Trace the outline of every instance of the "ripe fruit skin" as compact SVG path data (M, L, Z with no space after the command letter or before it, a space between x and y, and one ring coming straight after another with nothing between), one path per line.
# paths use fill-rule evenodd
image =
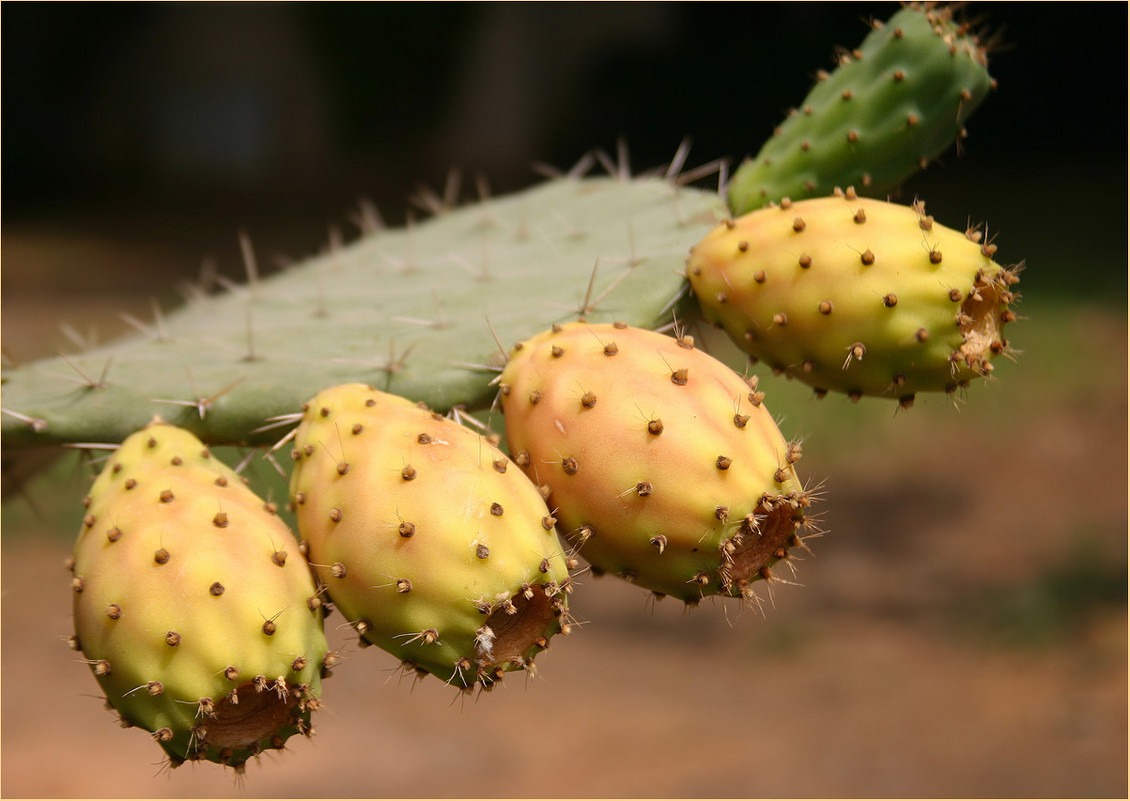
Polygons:
M310 712L319 705L321 673L327 653L321 610L308 604L317 595L314 581L294 536L268 505L247 488L237 474L214 458L191 433L156 421L125 440L93 484L73 558L75 644L81 648L107 698L126 724L146 728L168 753L172 764L199 758L240 768L249 757L267 748L281 748L290 734L309 733Z
M398 657L409 667L466 688L478 681L487 687L511 670L528 668L553 635L567 629L568 568L550 515L538 490L496 447L478 433L407 400L357 383L325 389L308 403L294 442L291 496L309 556L330 598L367 644L375 644Z
M850 190L834 196L769 206L718 226L691 250L686 272L705 317L726 330L732 340L750 355L818 390L845 392L855 400L864 395L894 397L907 406L918 391L952 391L993 370L992 358L1010 351L1003 327L1016 317L1011 310L1018 268L1003 268L992 260L996 246L981 241L981 231L959 232L936 223L920 202L909 207L860 197Z
M798 533L810 501L794 470L801 448L784 440L755 387L721 363L693 347L693 341L620 325L577 322L552 328L516 346L499 381L510 451L535 482L548 488L548 500L563 532L597 572L612 572L660 595L671 595L693 604L710 593L755 598L750 582L771 577L769 567L802 543Z

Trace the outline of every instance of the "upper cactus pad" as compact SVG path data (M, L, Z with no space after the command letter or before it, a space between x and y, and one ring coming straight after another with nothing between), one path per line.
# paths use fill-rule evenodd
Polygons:
M964 134L963 123L992 89L985 50L966 26L956 23L951 7L910 3L884 24L878 23L857 50L840 54L838 67L830 74L823 73L799 109L794 109L752 160L745 162L734 176L728 200L736 216L788 197L794 200L825 195L837 186L855 186L863 194L881 198L941 153Z

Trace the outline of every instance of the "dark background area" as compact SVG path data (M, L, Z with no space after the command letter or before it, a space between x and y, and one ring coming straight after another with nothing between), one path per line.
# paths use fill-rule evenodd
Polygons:
M753 154L789 106L800 104L817 69L831 67L835 46L857 47L870 17L886 19L899 7L894 3L643 3L569 4L6 3L3 12L3 220L6 232L50 229L125 242L158 242L171 257L151 270L173 276L192 275L207 252L239 273L236 230L246 227L263 249L298 256L318 249L331 223L353 236L346 219L360 196L371 198L391 225L403 222L409 198L423 183L440 192L449 168L461 168L466 196L481 173L497 195L537 181L534 161L566 168L595 146L613 153L621 136L629 145L634 170L664 165L685 135L694 139L690 165ZM989 66L1000 87L971 118L963 156L949 152L905 188L906 199L921 193L939 219L959 228L970 217L1000 231L1003 256L1028 260L1027 289L1099 296L1125 289L1123 264L1086 259L1087 282L1067 281L1047 256L1074 255L1123 252L1126 214L1125 5L1116 3L970 3L964 13L997 41ZM36 265L18 260L3 274L6 292L34 279Z

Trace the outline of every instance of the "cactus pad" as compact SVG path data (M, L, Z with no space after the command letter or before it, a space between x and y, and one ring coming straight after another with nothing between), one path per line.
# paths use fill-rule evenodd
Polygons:
M559 319L573 317L583 306L646 326L664 318L686 287L680 271L687 247L726 215L720 197L660 179L563 177L520 193L459 208L402 229L382 231L270 277L256 279L218 295L201 295L142 334L82 354L41 361L4 372L4 447L72 442L119 442L158 414L211 443L268 442L272 434L251 434L268 418L294 410L324 387L359 380L439 409L489 404L492 392L480 366L501 361L491 325L505 342L517 341Z
M830 74L823 73L799 109L794 109L757 154L738 169L730 186L729 203L736 216L786 198L797 199L827 195L837 186L855 185L863 195L883 197L964 135L963 123L992 89L985 49L967 27L953 20L953 7L911 3L893 15L886 24L877 24L857 50L840 54L838 67Z

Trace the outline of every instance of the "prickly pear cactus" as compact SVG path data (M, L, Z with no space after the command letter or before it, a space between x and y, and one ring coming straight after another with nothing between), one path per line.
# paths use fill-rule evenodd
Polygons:
M754 582L775 577L770 568L803 544L801 533L811 499L793 468L801 453L799 444L786 442L763 403L763 392L693 345L689 336L676 338L620 324L572 323L552 328L516 346L499 382L510 451L533 481L548 488L548 500L564 534L596 571L613 573L655 593L695 603L711 593L756 600Z
M799 109L794 109L755 156L736 171L728 195L731 209L737 216L785 198L797 199L827 195L837 186L856 186L864 194L881 198L964 136L964 123L995 84L988 72L986 50L966 25L956 22L951 6L910 3L884 24L878 22L857 50L842 53L836 70L822 75Z
M996 249L976 228L962 233L936 223L920 202L909 207L860 197L850 190L831 197L781 204L726 221L705 237L691 252L686 271L706 318L722 326L740 348L775 369L816 388L817 392L838 391L857 399L865 395L892 397L908 407L917 392L954 391L993 370L992 358L1010 352L1003 328L1016 317L1011 308L1019 267L1005 268L993 261Z
M514 341L584 309L599 309L644 326L669 317L669 310L686 292L680 272L686 248L726 215L719 195L679 186L677 180L561 177L514 195L457 208L406 228L379 232L268 278L255 278L217 295L195 294L184 309L145 325L140 334L92 351L4 370L4 450L38 444L121 441L156 414L197 434L207 443L270 443L274 433L254 433L268 418L290 412L325 387L359 380L440 409L486 406L493 397L482 368L499 360L491 326L504 341Z
M173 765L201 759L241 768L248 758L266 749L279 749L293 733L310 734L310 712L319 706L320 683L328 652L322 625L322 611L310 570L293 535L269 506L253 494L233 471L216 460L192 434L157 421L129 437L112 456L93 485L73 557L75 647L82 650L110 705L120 713L122 724L144 728L166 750Z
M555 523L536 487L486 437L407 400L357 383L326 389L309 402L294 440L291 491L301 536L329 597L360 635L363 644L373 643L401 659L405 667L461 687L492 686L509 670L533 669L533 660L557 633L568 632L567 593L571 589L566 560L556 536Z

